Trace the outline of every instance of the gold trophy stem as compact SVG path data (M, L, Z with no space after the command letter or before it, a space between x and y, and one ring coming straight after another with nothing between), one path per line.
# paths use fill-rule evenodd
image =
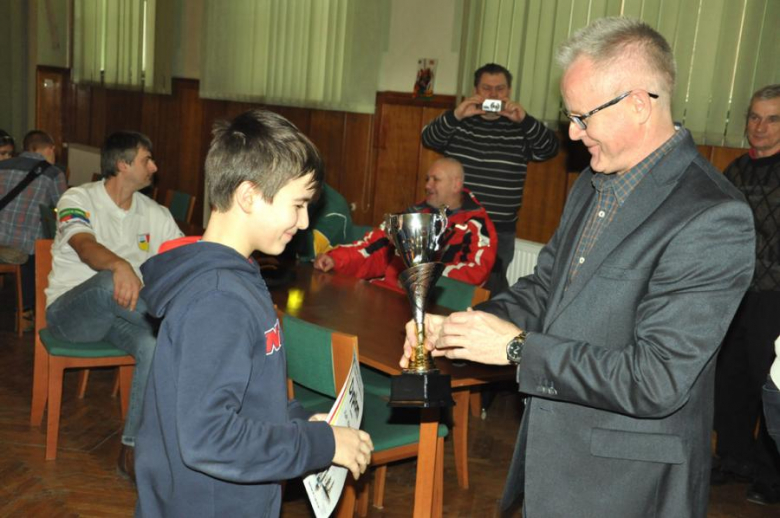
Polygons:
M435 366L431 357L424 347L425 337L425 326L419 322L415 322L417 338L417 345L413 348L413 352L409 366L406 370L408 372L425 372L435 370Z

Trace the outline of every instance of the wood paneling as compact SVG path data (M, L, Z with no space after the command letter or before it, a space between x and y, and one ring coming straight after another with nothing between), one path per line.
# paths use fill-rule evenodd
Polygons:
M340 112L203 99L199 95L199 82L192 80L174 79L171 96L71 84L68 69L39 67L38 108L39 127L51 133L58 142L76 142L99 147L110 132L124 129L140 131L148 135L154 144L154 154L159 170L155 181L160 193L170 189L182 191L196 197L194 223L202 224L205 184L204 165L214 121L233 117L249 109L262 107L283 115L309 136L319 147L327 165L327 180L336 186L356 208L355 220L363 225L370 221L373 193L365 188L372 185L371 147L373 115ZM43 87L43 79L48 80L47 87Z
M378 224L387 212L397 212L422 199L427 168L440 155L422 146L420 136L425 125L455 104L455 97L439 95L431 99L414 99L407 93L382 92L377 95L376 114L372 115L206 99L199 97L199 84L196 80L174 79L171 96L71 84L68 69L38 67L37 126L52 134L57 143L74 142L100 147L109 132L122 129L142 131L152 139L159 172L156 179L160 193L172 188L197 197L194 224L202 224L205 158L211 138L211 130L215 120L231 118L249 109L263 107L287 117L319 147L326 165L326 180L344 195L353 208L353 220L360 225ZM589 155L580 142L570 142L562 128L560 154L551 161L529 164L524 203L519 216L517 236L545 243L557 227L565 200L576 174L588 164ZM700 146L700 151L721 170L746 150L741 149Z
M373 220L375 224L383 219L384 214L398 212L415 203L416 199L419 195L417 184L419 161L419 138L421 126L421 108L397 104L384 104L377 107L378 116L376 141L376 186L374 196Z

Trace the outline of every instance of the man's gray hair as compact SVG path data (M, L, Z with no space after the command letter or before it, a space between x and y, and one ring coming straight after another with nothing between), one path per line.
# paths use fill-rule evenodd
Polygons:
M671 48L663 36L650 26L638 20L621 17L609 17L596 20L589 25L579 30L567 41L562 44L557 51L556 60L565 72L578 57L585 56L592 60L599 71L623 82L632 81L637 75L637 71L653 84L642 85L622 84L621 87L647 88L650 92L663 95L667 104L674 89L676 74L676 64Z
M754 93L751 99L751 103L756 100L769 100L774 99L780 97L780 84L774 84L765 86L758 90Z

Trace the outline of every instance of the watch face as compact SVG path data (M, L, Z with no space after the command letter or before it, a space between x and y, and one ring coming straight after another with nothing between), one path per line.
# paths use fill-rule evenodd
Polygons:
M517 363L521 360L522 347L524 342L517 338L513 338L507 346L507 357L510 362Z

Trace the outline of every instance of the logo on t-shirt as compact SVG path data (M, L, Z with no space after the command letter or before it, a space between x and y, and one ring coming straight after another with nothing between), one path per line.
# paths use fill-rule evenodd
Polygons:
M273 327L269 330L265 332L266 344L266 355L271 355L277 351L281 348L281 340L279 323L278 318Z
M139 234L138 237L138 245L139 249L144 251L147 252L149 251L150 243L150 234L146 233L148 234Z

